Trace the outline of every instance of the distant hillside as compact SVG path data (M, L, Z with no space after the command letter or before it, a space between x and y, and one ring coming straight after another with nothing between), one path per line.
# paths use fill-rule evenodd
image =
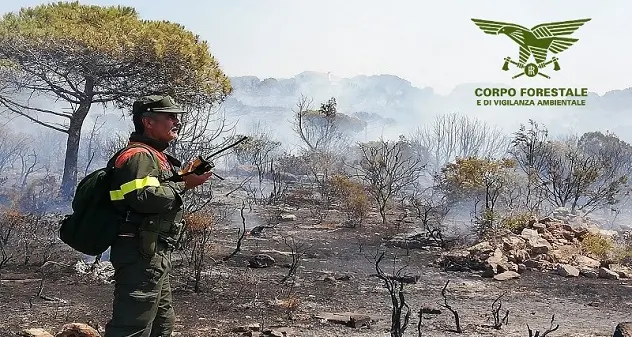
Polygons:
M429 123L437 115L455 112L478 118L502 128L509 134L515 131L521 123L526 124L530 118L546 125L552 135L569 132L610 131L632 144L632 116L629 112L632 105L632 88L611 91L601 96L590 92L586 107L516 107L476 106L475 87L502 87L491 83L474 83L458 85L449 95L438 95L431 87L417 88L405 79L392 75L357 76L349 78L339 78L330 74L306 71L290 78L270 78L262 79L252 76L231 77L234 91L219 108L231 121L238 122L237 131L246 133L255 122L262 122L275 131L276 138L283 141L294 138L291 122L293 117L292 110L302 94L313 99L312 108L317 108L332 96L336 98L339 112L360 119L367 128L358 134L358 140L368 140L380 136L393 137L408 133L417 127ZM127 132L131 126L131 120L120 111L110 112L104 117L102 107L94 106L87 120L86 133L97 114L100 122L107 121L105 128ZM19 118L10 124L24 131L37 132L42 129L24 118Z
M261 79L253 76L231 77L234 91L222 106L230 117L239 117L240 121L263 120L277 127L288 122L292 117L292 110L301 94L313 98L313 108L331 97L336 97L339 111L366 121L369 129L394 134L408 130L431 120L435 115L453 112L458 112L479 118L512 132L531 117L546 125L552 133L581 132L596 130L609 130L632 143L632 137L628 131L632 123L632 118L628 112L632 104L632 88L611 91L602 96L590 92L586 106L576 107L490 107L476 106L475 87L495 87L490 83L466 84L458 86L447 96L437 95L432 88L417 88L405 79L391 75L357 76L350 78L339 78L325 73L303 72L291 78L273 78Z

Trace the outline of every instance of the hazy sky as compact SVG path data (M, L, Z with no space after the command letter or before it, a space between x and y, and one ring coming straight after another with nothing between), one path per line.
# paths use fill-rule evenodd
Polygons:
M135 7L143 18L175 21L198 34L209 43L212 53L229 76L254 75L260 77L291 77L303 71L329 72L340 77L359 75L392 74L406 79L418 87L432 86L438 93L447 94L455 85L474 82L496 82L519 86L581 86L598 93L632 86L631 47L628 43L632 26L629 15L632 11L632 2L620 0L596 1L555 0L505 1L501 0L383 1L364 0L274 1L255 0L211 1L192 0L126 1L93 0L80 3L106 5L126 5ZM580 41L559 55L561 71L555 72L549 67L545 72L553 79L531 78L510 79L517 70L501 71L504 56L518 57L518 46L506 36L486 35L472 22L471 18L512 22L530 28L541 23L586 18L592 19L572 35ZM46 2L27 0L13 0L0 2L0 12L15 11L24 6L31 6Z

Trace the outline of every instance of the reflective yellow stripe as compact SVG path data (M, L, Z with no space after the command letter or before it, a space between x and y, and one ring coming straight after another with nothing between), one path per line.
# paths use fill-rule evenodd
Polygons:
M124 200L124 195L133 191L149 186L153 186L155 187L160 186L160 182L156 177L147 177L133 180L129 182L123 184L119 190L110 191L110 199L114 201L119 200Z

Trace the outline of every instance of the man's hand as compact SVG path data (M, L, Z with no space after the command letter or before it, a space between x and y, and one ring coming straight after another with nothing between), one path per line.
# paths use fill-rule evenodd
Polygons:
M191 189L200 185L207 181L212 175L213 173L210 171L200 175L199 175L192 173L182 176L182 180L186 183L185 184L186 189ZM186 171L190 170L193 164L193 162L189 162L185 168L185 172Z
M186 175L182 177L182 179L185 183L186 190L187 189L191 189L200 185L207 181L212 175L214 173L210 172L208 172L201 175L191 174Z

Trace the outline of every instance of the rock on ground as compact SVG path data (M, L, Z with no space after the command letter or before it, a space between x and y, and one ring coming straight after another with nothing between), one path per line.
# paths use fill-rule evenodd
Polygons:
M587 218L571 214L567 210L558 209L552 217L530 220L517 234L505 229L500 229L498 235L488 240L479 242L467 249L443 253L441 257L435 261L436 265L450 271L461 271L480 272L482 277L491 278L509 271L521 273L527 270L542 271L552 271L564 277L596 277L613 280L632 277L632 269L624 266L614 264L609 260L600 261L594 256L587 252L582 242L586 235L593 233L606 236L613 236L601 230Z
M580 270L570 265L563 264L558 266L558 273L560 276L567 277L576 277L580 275Z
M86 324L78 323L70 323L63 326L61 330L55 337L101 337L98 331L91 327Z
M102 337L98 331L86 324L80 323L70 323L64 325L58 333L54 336L43 329L39 328L34 328L23 330L21 335L27 337Z
M29 329L26 329L22 331L21 336L28 337L53 337L53 335L52 335L43 329L39 328L33 328Z
M500 281L511 280L509 279L519 278L520 276L521 275L516 272L512 271L505 271L505 272L498 274L494 276L494 279Z

